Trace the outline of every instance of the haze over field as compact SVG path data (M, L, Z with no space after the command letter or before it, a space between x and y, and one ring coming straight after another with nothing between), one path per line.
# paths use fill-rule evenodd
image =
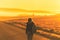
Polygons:
M34 35L33 40L60 40L60 0L0 0L0 40L26 40L27 38L25 32L26 25L25 25L27 21L27 19L31 17L32 18L34 23L36 24L36 28L37 30L35 34Z

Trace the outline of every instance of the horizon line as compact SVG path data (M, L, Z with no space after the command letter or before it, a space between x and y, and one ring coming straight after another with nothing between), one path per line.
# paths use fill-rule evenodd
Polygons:
M49 11L37 10L29 10L23 9L11 8L0 8L0 11L4 11L15 12L28 12L39 13L51 13Z

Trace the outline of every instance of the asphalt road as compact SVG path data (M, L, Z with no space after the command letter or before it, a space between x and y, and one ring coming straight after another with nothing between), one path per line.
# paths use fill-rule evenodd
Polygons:
M19 28L12 25L7 24L3 22L0 22L0 40L27 40L26 33L25 35L25 30ZM33 40L47 40L49 39L42 37L44 36L39 36L35 34L34 35Z

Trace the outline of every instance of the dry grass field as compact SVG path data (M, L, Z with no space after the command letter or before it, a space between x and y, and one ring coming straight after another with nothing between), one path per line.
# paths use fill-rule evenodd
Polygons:
M1 18L0 23L0 40L27 40L27 37L25 33L26 26L25 25L27 21L27 19L30 17L6 17L4 18L5 17ZM60 28L59 30L60 26L60 20L59 22L56 18L52 17L33 17L33 19L32 17L33 21L37 27L40 27L36 30L38 31L34 34L33 40L60 40ZM39 30L39 28L40 28L40 29Z

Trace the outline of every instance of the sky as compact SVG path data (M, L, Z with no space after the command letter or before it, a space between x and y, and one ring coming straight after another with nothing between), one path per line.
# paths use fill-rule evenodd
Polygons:
M44 11L55 12L55 13L60 13L60 0L0 0L0 8L9 8L10 9L10 8L15 8L15 9L24 9L24 10L44 10ZM8 14L6 12L5 13L3 12L3 14L2 15L4 16L3 14L5 14L5 15ZM14 13L9 13L11 15L11 14L14 15ZM19 14L18 12L17 14ZM0 13L1 14L1 12ZM2 16L0 15L0 16ZM15 13L16 14L16 13Z

